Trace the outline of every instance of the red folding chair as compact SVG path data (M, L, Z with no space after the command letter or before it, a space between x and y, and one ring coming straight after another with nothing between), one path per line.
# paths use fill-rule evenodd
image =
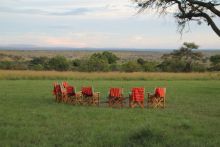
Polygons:
M123 89L121 88L110 88L109 92L108 101L109 107L123 107L124 102L125 98L123 96Z
M83 100L83 104L91 105L95 105L99 106L100 100L100 92L94 92L92 87L90 86L86 87L82 87L81 90Z
M53 95L54 94L55 95L55 99L57 102L61 102L63 98L63 95L60 84L56 83L54 83Z
M61 86L62 97L61 101L65 103L68 103L69 100L68 97L69 99L67 91L67 87L71 85L68 84L68 82L64 81L62 82L60 88Z
M160 108L165 108L165 102L166 88L157 87L159 88L155 88L155 90L153 94L148 93L148 102L147 102L149 107Z
M132 88L131 93L129 96L129 107L133 108L137 106L141 106L139 107L144 108L144 93L145 89L141 87L135 87L137 88Z
M65 91L66 89L65 94L65 99L66 101L65 102L73 104L82 104L82 96L81 92L76 92L75 87L73 86L68 85L67 87L66 85Z

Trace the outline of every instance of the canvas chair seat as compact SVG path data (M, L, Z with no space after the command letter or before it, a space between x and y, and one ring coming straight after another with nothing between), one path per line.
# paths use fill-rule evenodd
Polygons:
M91 97L89 96L93 96L93 92L92 87L82 87L82 91L81 89L83 95L86 96Z
M134 88L133 87L131 96L133 101L143 101L144 99L144 88Z
M66 87L66 92L68 96L75 96L76 95L75 88L73 86L70 86Z
M165 92L164 88L156 88L155 91L155 96L158 97L165 97Z
M109 97L121 97L122 95L121 91L123 91L119 88L110 88Z

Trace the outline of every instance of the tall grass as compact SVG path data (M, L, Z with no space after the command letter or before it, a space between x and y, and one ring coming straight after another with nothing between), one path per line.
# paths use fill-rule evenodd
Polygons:
M156 72L136 72L132 73L116 72L94 72L90 73L86 72L74 72L66 71L68 72L48 71L28 71L21 70L23 71L15 70L0 70L0 80L19 80L28 79L32 80L37 79L46 79L57 80L61 79L80 80L110 80L220 80L220 72L215 72L195 73L176 73Z

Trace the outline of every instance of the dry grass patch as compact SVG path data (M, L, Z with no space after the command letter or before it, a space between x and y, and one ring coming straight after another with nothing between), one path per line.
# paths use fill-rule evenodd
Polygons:
M67 71L69 72L48 71L33 71L5 70L0 70L0 78L1 80L6 79L14 80L25 79L58 79L68 79L79 80L83 79L88 80L103 80L101 79L110 80L219 80L220 78L220 74L219 72L215 72L195 73L176 73L156 72L135 72L131 73L119 72L90 72L92 73L84 72L73 72Z

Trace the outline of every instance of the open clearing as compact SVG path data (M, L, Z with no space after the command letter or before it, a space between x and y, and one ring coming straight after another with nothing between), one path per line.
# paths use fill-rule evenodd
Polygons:
M78 106L56 103L51 93L53 80L0 80L0 146L127 146L176 146L180 147L191 146L211 146L216 147L220 145L220 81L216 80L189 80L185 81L181 80L169 81L158 80L150 81L133 80L129 81L121 80L94 80L68 80L69 83L76 86L78 91L82 85L90 85L94 86L95 90L101 92L101 101L105 101L109 87L119 86L124 88L124 94L128 95L129 88L137 86L144 86L147 91L151 91L157 86L163 86L167 87L167 108L163 109L143 109L139 108L133 109L128 108L118 109L114 109L103 106L99 107Z

